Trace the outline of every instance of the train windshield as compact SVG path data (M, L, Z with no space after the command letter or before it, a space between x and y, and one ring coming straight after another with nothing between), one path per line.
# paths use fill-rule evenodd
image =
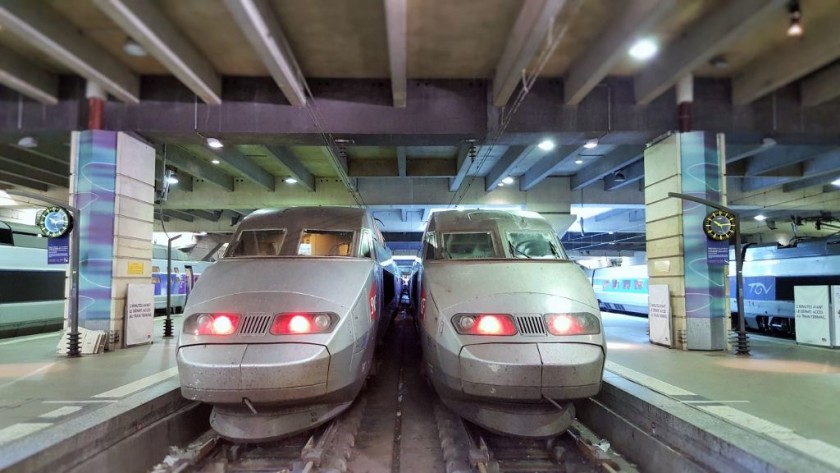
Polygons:
M236 241L230 244L225 255L227 257L258 257L279 256L286 232L284 229L259 229L257 230L245 230L240 233Z
M508 244L510 253L513 258L562 259L568 259L561 247L557 245L549 232L512 232L508 233Z
M352 252L354 231L339 231L317 230L307 229L302 232L297 251L297 254L303 256L351 256Z
M467 232L463 233L443 233L443 255L445 259L473 259L494 258L497 256L493 243L492 235L488 232Z

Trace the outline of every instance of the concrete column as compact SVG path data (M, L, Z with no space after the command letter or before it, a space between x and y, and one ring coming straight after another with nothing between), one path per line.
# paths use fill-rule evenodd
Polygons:
M672 332L673 348L694 350L726 350L728 308L725 291L725 266L708 266L706 259L707 240L702 228L702 220L711 209L702 205L667 196L669 192L682 193L725 204L725 189L722 174L724 159L722 147L722 136L701 132L691 132L671 135L645 150L645 191L647 247L649 284L667 284L669 288L672 316Z
M71 194L74 204L81 210L80 241L79 326L93 330L104 330L109 333L113 350L121 345L126 292L128 283L150 283L151 276L153 212L154 198L154 149L124 133L109 131L90 130L72 133Z

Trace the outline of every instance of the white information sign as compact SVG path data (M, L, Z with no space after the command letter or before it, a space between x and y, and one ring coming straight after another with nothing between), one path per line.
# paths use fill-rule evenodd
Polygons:
M795 286L794 291L796 338L797 343L824 346L831 346L831 328L829 296L829 286Z
M649 296L648 300L649 310L648 318L649 322L649 333L651 343L672 347L671 309L668 285L648 285Z
M148 343L152 343L154 326L154 284L128 284L125 319L125 345L129 346Z
M840 347L840 286L831 286L831 293L832 309L831 324L832 336L831 345L836 348Z

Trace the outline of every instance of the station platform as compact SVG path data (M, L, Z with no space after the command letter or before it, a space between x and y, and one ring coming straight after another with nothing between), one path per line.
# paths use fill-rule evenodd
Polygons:
M661 394L699 411L793 448L802 455L818 459L840 471L840 410L835 405L840 390L840 351L799 345L792 341L750 334L751 356L745 357L719 352L685 352L649 344L646 318L604 313L604 321L608 342L607 380L626 380ZM2 459L21 455L21 445L32 451L38 447L31 445L49 433L51 438L60 437L81 423L96 424L119 410L119 406L143 395L148 396L156 392L176 396L178 383L175 356L176 339L162 338L163 318L156 318L154 343L103 354L72 358L55 355L60 333L44 334L0 341L0 471L4 467ZM180 329L180 316L174 316L176 331Z

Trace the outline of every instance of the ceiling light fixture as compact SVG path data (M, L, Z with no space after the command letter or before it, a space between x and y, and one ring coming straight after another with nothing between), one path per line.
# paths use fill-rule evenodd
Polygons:
M499 187L504 187L505 184L502 182L500 182L496 185Z
M575 161L575 164L582 164L583 162L583 160L579 158Z
M798 0L791 0L789 3L789 14L790 22L787 31L787 35L791 37L802 37L804 30L801 24L801 10Z
M166 177L166 183L170 185L178 184L179 182L177 175L174 170L167 170Z
M212 148L217 149L221 148L224 146L222 142L218 139L216 138L210 137L206 139L207 145Z
M148 53L145 48L132 38L128 37L123 45L123 50L127 55L135 57L144 57L148 55Z
M288 184L295 184L299 181L298 180L292 177L288 177L284 179L284 182Z
M502 181L502 183L507 184L511 184L514 182L514 178L509 176L507 177L505 177Z
M596 139L593 139L587 140L587 142L582 146L586 149L593 149L597 147L599 143L599 141L596 137Z
M725 69L729 67L729 61L722 55L718 55L713 57L709 60L709 64L715 68L720 69Z
M614 182L623 182L626 180L626 176L620 171L613 173L613 178Z
M216 165L220 164L220 160L216 159L212 159L211 162L212 164Z
M38 145L38 140L31 136L24 136L18 140L17 145L23 148L36 148Z
M836 179L831 182L832 185L840 187L840 178Z
M758 221L764 221L768 218L762 214L757 214L759 215L754 216L754 219Z
M652 58L658 51L658 46L652 39L640 39L628 50L629 54L634 58L640 60L646 60Z
M549 151L555 148L555 144L552 140L546 139L539 143L538 147L543 150L545 151Z

